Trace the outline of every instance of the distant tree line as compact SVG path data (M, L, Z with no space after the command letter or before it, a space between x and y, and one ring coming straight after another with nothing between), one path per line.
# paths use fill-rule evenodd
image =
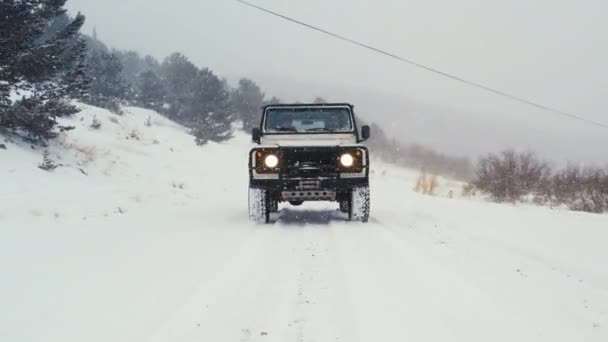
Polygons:
M242 122L245 129L249 129L259 122L260 109L265 103L278 102L276 98L266 99L262 90L253 80L242 78L234 89L225 81L208 68L199 68L181 53L174 53L160 61L151 56L141 56L138 52L114 50L110 49L94 35L87 38L88 43L87 66L92 80L88 96L80 100L85 102L119 112L122 105L132 105L154 110L174 121L191 129L197 143L202 145L210 141L220 142L229 139L233 136L233 124L238 121Z
M191 129L197 143L202 145L210 141L220 142L229 139L233 136L233 124L238 121L242 123L243 129L248 130L259 123L260 111L262 105L281 102L276 96L268 99L260 87L252 80L245 78L240 79L236 87L231 87L226 80L221 78L208 68L199 68L181 53L174 53L160 61L151 56L143 56L133 51L109 50L95 35L88 37L89 47L88 63L94 80L88 98L82 99L88 103L114 110L125 104L137 106L154 110L174 121Z

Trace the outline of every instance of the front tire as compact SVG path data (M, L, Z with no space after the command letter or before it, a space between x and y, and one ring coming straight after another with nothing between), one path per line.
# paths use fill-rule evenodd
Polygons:
M261 189L249 188L249 217L250 221L257 223L267 223L270 221L271 203L269 196L268 191Z
M350 204L349 213L349 220L353 221L366 223L369 219L371 206L370 203L370 190L368 185L363 187L357 187L351 190Z
M344 200L339 202L339 208L342 213L349 213L350 211L350 200Z
M276 200L272 200L271 202L270 200L271 206L270 211L273 213L275 213L279 211L279 202Z

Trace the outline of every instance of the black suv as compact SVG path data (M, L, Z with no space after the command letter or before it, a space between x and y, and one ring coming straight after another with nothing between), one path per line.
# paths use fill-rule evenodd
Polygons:
M370 126L362 126L360 132L357 126L352 105L345 103L334 103L330 104L289 104L271 105L264 107L260 127L252 130L252 140L259 145L249 152L249 215L251 220L267 224L271 212L278 211L278 202L288 202L296 207L306 201L334 201L339 203L340 210L348 214L350 220L364 222L368 222L370 210L369 171L369 150L360 143L368 139L370 135Z

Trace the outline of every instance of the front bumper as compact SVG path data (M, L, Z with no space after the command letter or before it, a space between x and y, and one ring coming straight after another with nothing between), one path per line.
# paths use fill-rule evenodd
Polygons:
M361 178L325 178L321 179L317 178L293 179L250 179L250 187L259 189L268 190L270 197L280 201L343 201L348 200L351 190L358 187L364 187L369 186L369 181L367 177Z
M369 186L369 181L367 177L362 177L360 178L320 178L284 179L250 179L250 187L273 191L286 191L309 190L327 190L337 192L353 189L354 187ZM311 181L317 182L318 186L310 186Z

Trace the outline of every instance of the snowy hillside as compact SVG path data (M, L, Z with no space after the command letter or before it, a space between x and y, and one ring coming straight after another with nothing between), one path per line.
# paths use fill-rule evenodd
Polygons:
M197 147L187 131L151 111L130 107L122 117L94 107L83 106L84 110L68 122L78 128L63 135L48 148L50 159L60 166L50 173L39 168L44 150L0 137L7 149L0 149L0 341L33 341L282 341L608 341L608 217L528 206L497 205L476 200L446 198L449 190L458 191L459 185L443 183L436 198L412 192L418 173L375 162L372 178L372 218L369 224L348 223L334 204L315 204L294 208L285 205L270 225L251 225L247 219L247 152L251 144L243 134L226 143ZM91 127L94 116L101 125L97 130Z

